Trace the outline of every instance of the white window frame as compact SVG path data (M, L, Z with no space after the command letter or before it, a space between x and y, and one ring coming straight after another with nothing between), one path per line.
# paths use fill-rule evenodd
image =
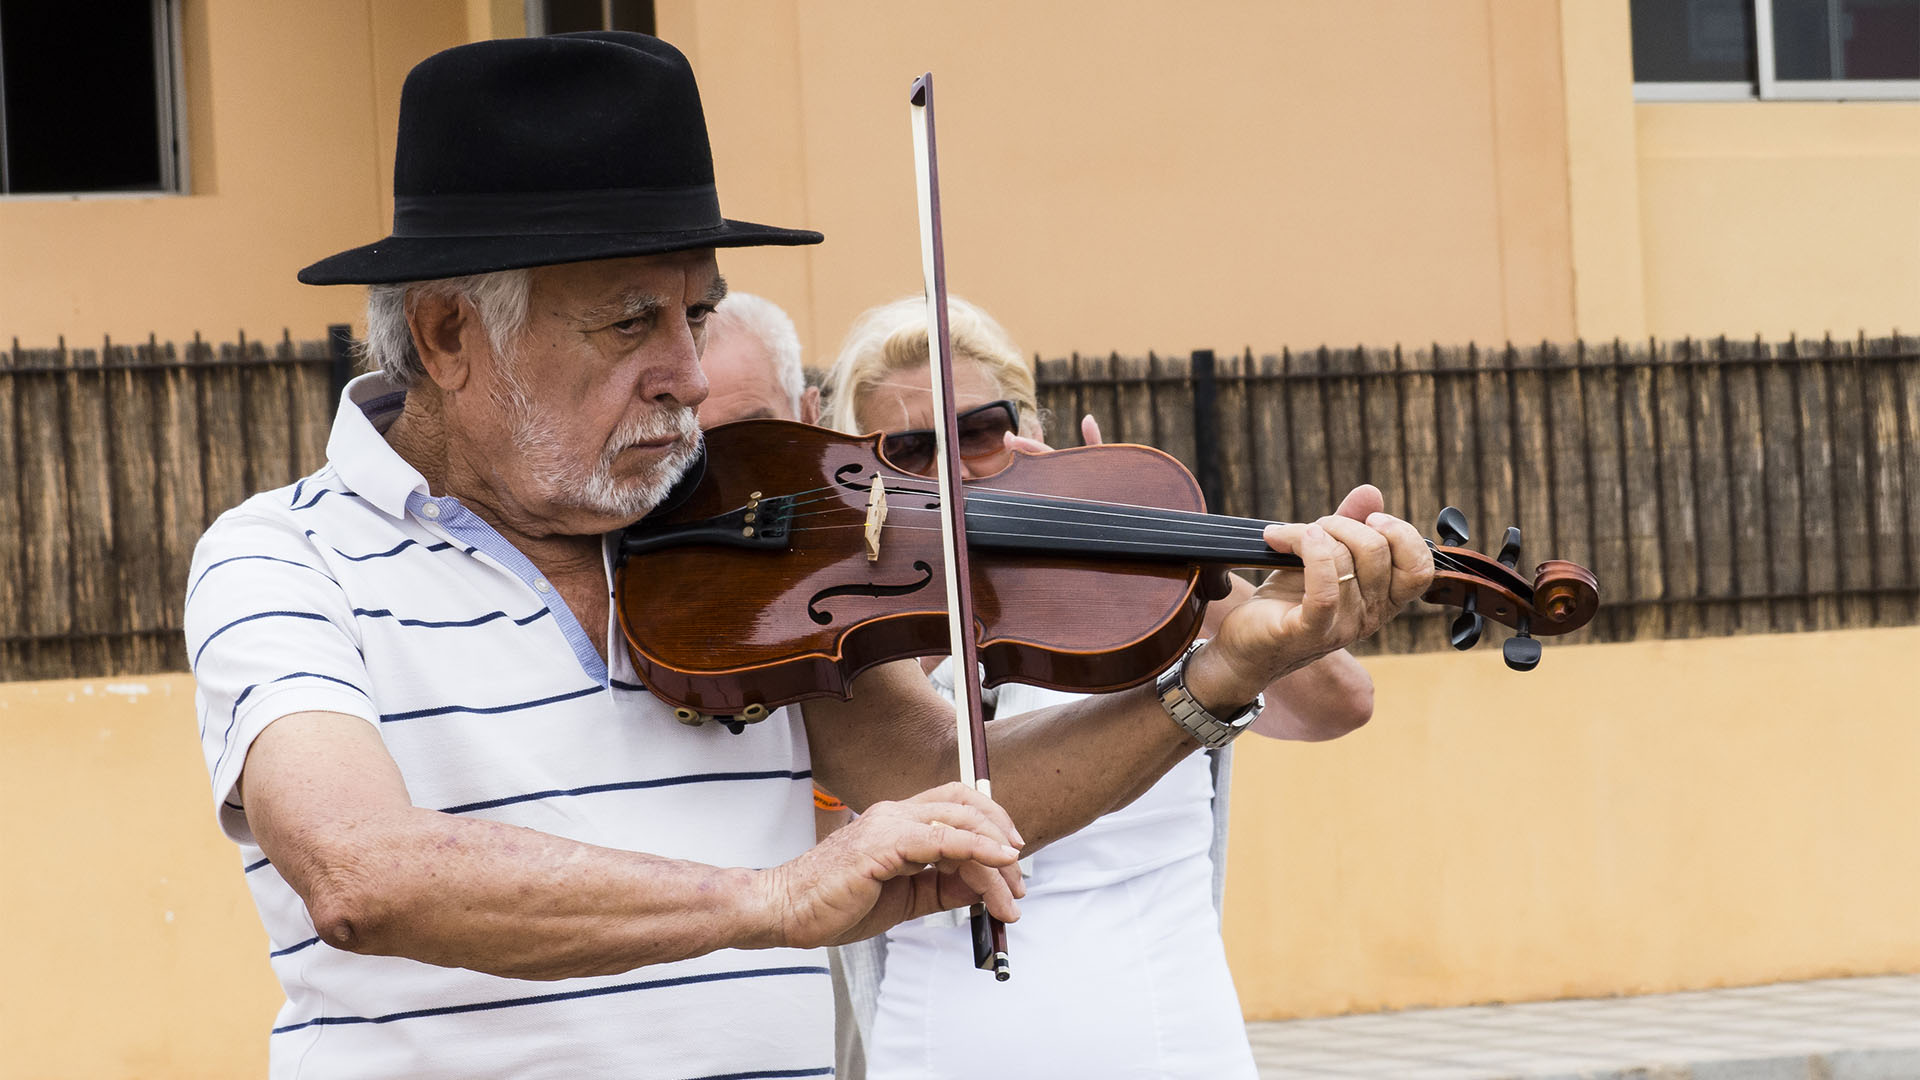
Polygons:
M1920 100L1920 80L1783 80L1776 77L1772 0L1749 0L1754 17L1754 47L1757 76L1756 81L1696 82L1635 82L1634 100L1645 102L1740 101L1827 101ZM1830 12L1838 17L1839 0L1828 0Z
M85 191L14 193L3 191L9 184L4 140L0 140L0 201L64 201L106 199L139 199L185 195L191 193L190 178L181 7L188 0L150 0L150 10L157 42L155 69L156 116L158 125L159 185L155 188L125 191ZM4 70L0 67L0 110L4 109Z

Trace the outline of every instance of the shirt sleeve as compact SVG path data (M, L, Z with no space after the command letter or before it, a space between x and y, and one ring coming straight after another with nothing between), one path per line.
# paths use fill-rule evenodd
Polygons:
M184 619L188 655L195 678L200 741L210 776L219 824L226 835L241 843L253 840L236 788L250 744L273 721L296 712L319 711L341 713L379 724L351 602L311 541L296 525L242 505L218 519L197 544L190 573Z

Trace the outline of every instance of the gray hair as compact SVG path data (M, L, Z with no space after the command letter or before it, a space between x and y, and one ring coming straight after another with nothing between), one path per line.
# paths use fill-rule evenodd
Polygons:
M794 322L782 308L767 299L750 293L730 292L714 311L713 319L735 326L751 334L765 346L773 360L775 375L794 415L800 414L802 396L806 387L801 361L801 345ZM715 327L709 326L710 335Z
M426 298L465 299L475 309L497 356L511 356L514 338L526 327L532 271L524 268L469 276L370 286L367 301L367 335L357 348L363 361L403 387L413 387L427 377L406 318L415 303Z

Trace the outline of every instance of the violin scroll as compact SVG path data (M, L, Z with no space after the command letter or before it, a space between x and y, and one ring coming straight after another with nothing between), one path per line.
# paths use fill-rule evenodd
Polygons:
M1538 564L1530 582L1518 572L1521 535L1516 527L1507 528L1500 550L1493 558L1464 546L1468 539L1465 514L1450 505L1440 512L1435 530L1442 542L1432 545L1436 571L1434 581L1423 598L1431 603L1460 609L1449 629L1449 642L1455 649L1471 649L1479 640L1488 618L1516 631L1503 645L1503 656L1510 669L1529 671L1538 664L1542 650L1534 637L1566 634L1587 625L1599 606L1597 580L1589 570L1566 560L1549 560Z

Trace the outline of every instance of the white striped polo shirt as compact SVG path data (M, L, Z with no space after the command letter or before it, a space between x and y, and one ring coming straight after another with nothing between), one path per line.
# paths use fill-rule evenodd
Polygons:
M357 716L377 729L418 806L528 827L582 842L723 866L770 867L791 858L812 844L811 771L798 710L784 710L736 736L717 726L686 727L639 684L622 647L604 664L567 606L522 554L454 498L431 498L423 478L389 447L380 432L399 414L405 394L375 374L350 383L329 440L327 466L289 487L257 495L220 517L196 546L184 620L203 746L221 828L240 845L246 876L270 940L269 960L288 996L269 1037L273 1078L583 1077L726 1078L830 1076L832 1069L831 997L824 954L817 950L724 951L611 976L538 983L337 950L319 941L304 905L255 845L234 788L251 741L277 717L315 709Z

